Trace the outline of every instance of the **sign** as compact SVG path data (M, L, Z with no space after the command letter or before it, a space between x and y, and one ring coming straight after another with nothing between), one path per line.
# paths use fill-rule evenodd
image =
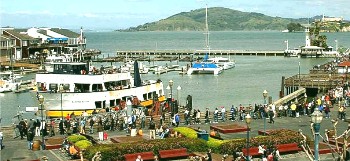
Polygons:
M26 112L37 112L39 108L37 107L26 107Z

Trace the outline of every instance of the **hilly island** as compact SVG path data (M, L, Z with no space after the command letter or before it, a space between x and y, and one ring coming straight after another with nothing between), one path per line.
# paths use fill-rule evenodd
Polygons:
M305 24L318 18L322 18L322 16L316 16L310 19L306 18L302 18L296 19L289 18L273 17L265 15L260 13L252 12L244 12L227 8L219 7L208 8L208 25L210 31L236 31L240 30L253 31L253 30L258 31L270 30L279 31L288 29L290 31L302 31L303 29L297 27L301 24ZM182 12L161 20L153 22L143 24L136 27L131 27L126 29L116 30L119 31L130 31L128 32L137 31L201 31L205 30L205 8L201 8L203 9L198 9L187 12ZM332 26L330 27L336 32L341 31L341 28L349 26L349 23L336 24L336 27Z

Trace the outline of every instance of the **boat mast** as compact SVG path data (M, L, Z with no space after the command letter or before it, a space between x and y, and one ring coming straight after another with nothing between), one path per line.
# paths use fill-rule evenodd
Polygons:
M209 34L208 19L208 8L206 4L206 11L205 15L206 13L205 18L205 25L206 29L205 27L205 33L204 33L206 36L206 50L208 50L208 55L210 55L210 51L209 40Z

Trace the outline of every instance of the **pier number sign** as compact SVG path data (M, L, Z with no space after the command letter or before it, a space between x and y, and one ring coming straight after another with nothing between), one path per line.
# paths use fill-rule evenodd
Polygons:
M40 109L38 107L26 107L26 112L36 112Z

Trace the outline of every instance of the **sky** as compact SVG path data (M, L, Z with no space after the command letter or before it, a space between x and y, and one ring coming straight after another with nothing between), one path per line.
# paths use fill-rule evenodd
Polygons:
M78 29L82 26L83 28L95 30L100 29L124 29L160 20L181 12L188 12L196 9L205 8L206 4L210 7L223 7L246 12L256 12L275 17L292 18L300 18L311 17L322 14L333 17L342 17L346 20L350 20L350 0L254 0L61 0L57 1L43 0L0 0L0 27L8 26L17 28L40 27L57 27L73 29Z

